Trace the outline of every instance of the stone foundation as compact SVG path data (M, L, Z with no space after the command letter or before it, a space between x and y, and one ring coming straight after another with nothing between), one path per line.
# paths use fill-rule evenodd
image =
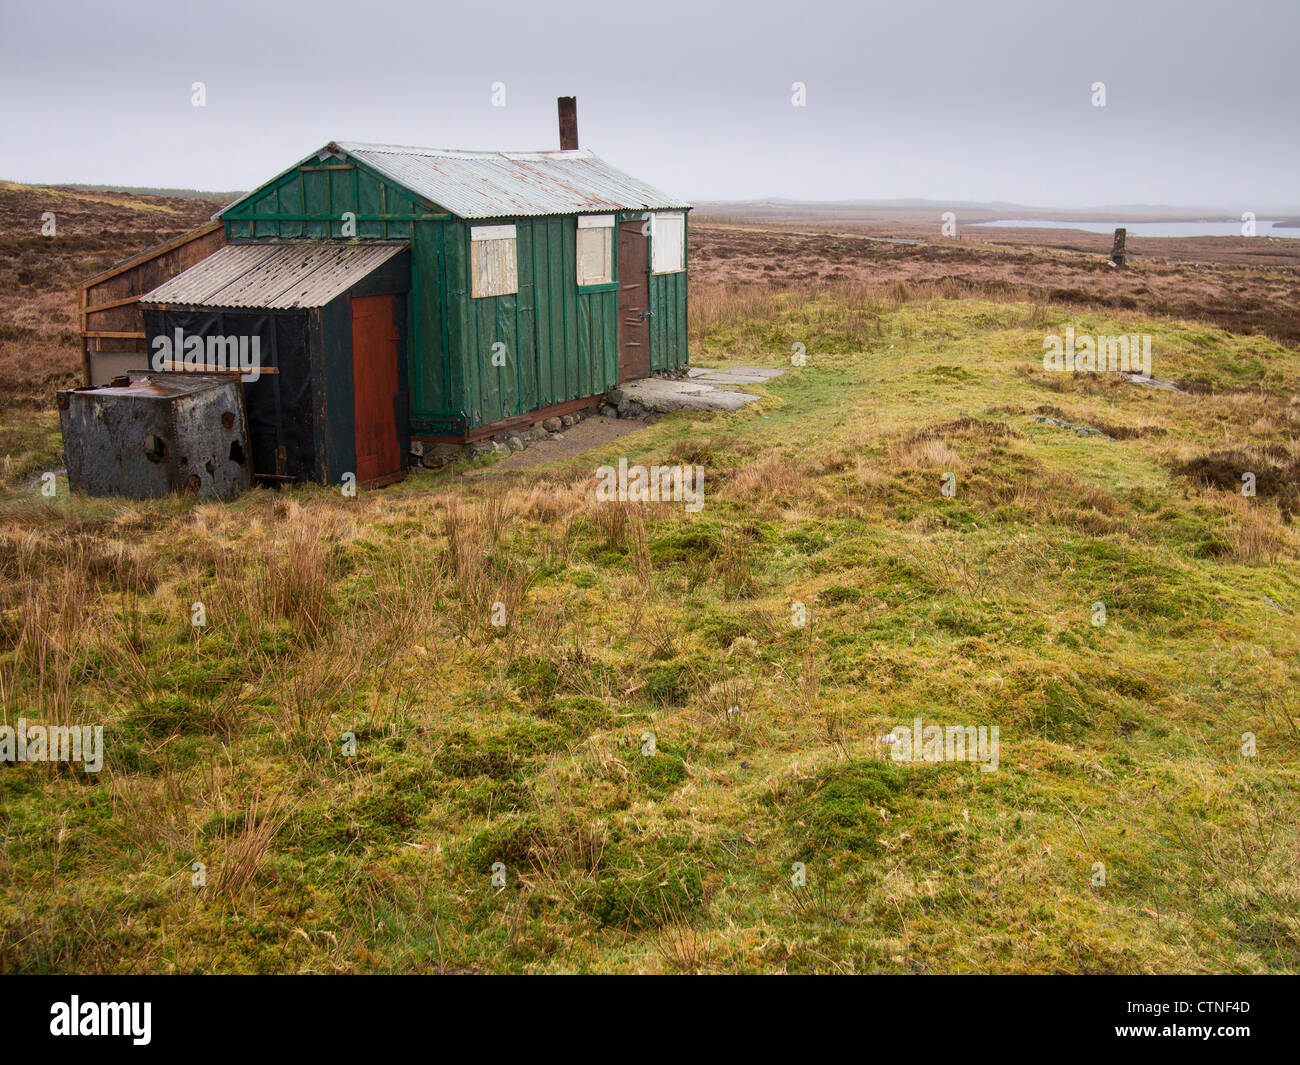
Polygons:
M527 429L508 430L484 439L465 444L442 442L436 443L413 440L411 446L411 465L438 470L465 459L473 459L491 455L505 456L524 449L534 442L550 439L563 439L563 431L592 416L617 417L655 421L659 416L638 403L623 396L619 389L613 389L603 397L577 412L546 418L539 424Z

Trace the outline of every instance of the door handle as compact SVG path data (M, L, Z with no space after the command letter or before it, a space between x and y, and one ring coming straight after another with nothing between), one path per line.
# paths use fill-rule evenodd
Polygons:
M651 311L639 311L639 317L643 319L651 317L654 313Z

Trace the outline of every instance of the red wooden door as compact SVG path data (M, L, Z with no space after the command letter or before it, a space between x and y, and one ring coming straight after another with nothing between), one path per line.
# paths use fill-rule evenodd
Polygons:
M648 321L650 315L648 285L648 239L642 231L643 223L639 221L625 221L618 228L619 293L618 298L619 328L619 382L650 376L650 349Z
M400 339L394 319L395 298L392 294L351 298L352 321L356 472L357 482L362 483L400 472L402 468L396 406L399 385L398 364Z

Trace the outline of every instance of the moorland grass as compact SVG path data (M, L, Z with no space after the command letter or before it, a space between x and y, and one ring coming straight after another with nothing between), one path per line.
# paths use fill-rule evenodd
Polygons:
M1300 545L1279 491L1250 497L1203 470L1257 459L1293 473L1300 448L1299 356L1273 342L1176 322L1031 305L928 299L846 285L810 293L713 297L692 328L694 363L784 366L759 403L737 414L679 413L584 456L498 478L426 474L352 499L320 486L254 491L227 505L40 498L37 488L11 477L0 500L0 703L5 719L105 724L105 769L0 765L0 968L13 971L1284 972L1300 967L1299 671ZM1184 393L1042 370L1042 338L1069 325L1081 333L1151 333L1157 377L1196 383ZM894 763L880 737L914 719L1000 727L1000 767ZM706 507L595 502L595 468L624 454L630 462L702 464ZM1088 437L1037 419L1045 416L1106 429ZM206 604L207 625L190 625L195 601Z

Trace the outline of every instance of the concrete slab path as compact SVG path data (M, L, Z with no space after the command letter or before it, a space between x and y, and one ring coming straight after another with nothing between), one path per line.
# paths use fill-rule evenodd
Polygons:
M646 378L625 383L606 395L607 400L616 404L626 398L652 411L664 413L682 409L736 411L761 397L752 394L718 387L728 385L760 384L784 372L780 370L751 367L734 367L725 371L691 368L686 379Z
M781 369L739 366L723 370L695 367L689 368L688 375L691 380L713 383L761 384L786 372Z

